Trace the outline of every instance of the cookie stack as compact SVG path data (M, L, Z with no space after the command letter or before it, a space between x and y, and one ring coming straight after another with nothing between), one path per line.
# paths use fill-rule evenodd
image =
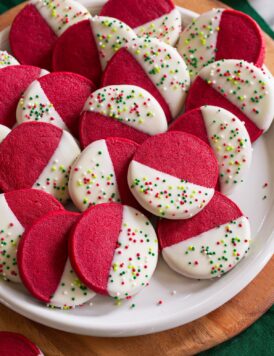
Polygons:
M156 268L159 252L171 269L189 278L208 279L221 276L231 270L248 252L251 238L250 225L247 217L228 196L243 185L252 159L252 143L268 130L274 117L274 81L264 67L265 44L261 30L251 18L236 10L214 9L199 16L186 27L182 22L180 13L171 0L128 1L108 0L97 16L93 16L75 0L31 0L15 18L10 31L11 54L0 52L0 236L0 273L5 280L24 284L32 296L52 307L70 309L90 301L97 293L119 299L129 299L148 285Z

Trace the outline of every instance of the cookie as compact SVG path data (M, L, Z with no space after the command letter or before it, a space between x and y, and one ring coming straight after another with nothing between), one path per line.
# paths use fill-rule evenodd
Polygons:
M75 274L71 266L68 256L68 240L70 231L79 218L81 214L64 211L49 213L35 222L31 228L24 234L20 243L17 256L19 270L22 281L27 289L34 297L50 306L64 309L68 309L85 303L95 296L95 293L88 289L79 279Z
M126 2L122 0L110 0L105 3L99 15L114 17L124 22L134 29L138 36L144 36L155 37L162 41L163 41L170 45L175 45L178 39L181 29L181 17L180 12L176 9L172 0L163 0L159 1L155 0L130 0Z
M87 210L82 216L72 231L69 246L69 254L72 265L79 278L90 288L98 293L111 296L118 299L129 298L146 286L152 276L157 264L158 254L158 243L156 234L153 227L147 218L138 211L133 208L123 205L115 203L107 203L98 205Z
M55 45L52 62L53 71L68 71L80 74L99 84L101 79L102 73L108 62L119 49L127 45L130 39L136 37L135 33L130 27L116 19L107 17L95 16L88 20L83 21L73 26L60 37Z
M223 59L238 59L253 63L259 67L263 65L265 54L265 43L262 31L255 21L249 16L241 12L230 9L212 9L195 19L186 27L180 35L180 39L177 45L177 49L189 68L191 80L194 80L202 68L215 61Z
M244 122L252 143L264 132L270 127L274 116L274 83L264 71L249 63L239 60L222 60L209 65L203 68L193 83L186 101L186 111L205 105L213 105L221 107L229 111Z
M15 58L6 51L1 51L0 49L0 69L7 67L7 66L18 65L20 64Z
M75 140L68 132L48 123L31 122L19 125L12 131L0 145L0 189L4 192L26 188L33 188L41 190L51 194L64 204L68 200L68 183L70 168L74 161L81 152Z
M58 37L62 35L69 27L81 21L91 17L87 10L78 1L70 0L30 0L28 5L21 10L14 20L12 24L9 38L12 52L19 61L23 64L39 66L51 70L52 53Z
M78 137L78 130L80 114L87 99L91 92L95 90L94 84L86 78L73 73L67 73L61 72L59 73L52 73L36 80L27 88L18 104L16 116L18 124L20 124L24 122L35 121L47 122L69 131L76 137Z
M16 356L20 355L29 356L43 356L43 354L39 348L23 335L16 333L4 331L0 331L0 353L1 355L10 356Z
M91 206L103 203L114 202L122 202L128 205L138 207L138 204L129 190L127 183L127 172L129 164L138 146L134 141L122 138L110 138L99 140L94 142L88 146L86 148L77 159L73 165L71 170L69 182L69 190L70 196L75 205L79 210L83 211Z
M0 144L11 131L8 127L5 126L0 124Z
M219 163L219 181L222 194L231 194L237 186L243 181L247 174L251 163L252 155L252 149L250 139L247 131L243 122L238 119L235 115L224 109L214 106L202 106L202 107L188 111L177 119L170 127L169 130L182 131L195 135L211 146Z
M9 66L1 69L0 72L0 123L11 128L15 125L16 121L16 108L22 94L31 83L49 72L36 67L20 65L15 66Z
M149 137L156 134L165 132L167 129L167 121L164 113L160 105L151 94L139 87L128 85L115 85L99 89L90 95L85 105L81 116L80 127L80 139L82 147L86 147L89 144L94 141L112 136L115 137L122 137L130 139L138 143L142 143Z
M25 230L31 227L34 221L50 211L59 210L63 209L62 205L50 195L34 189L25 189L23 190L17 190L5 193L0 195L0 209L1 213L0 220L0 237L1 241L0 246L0 274L6 279L15 282L20 282L18 271L16 256L18 246L21 237Z
M175 49L168 45L154 38L137 38L130 41L127 48L121 48L108 64L103 75L101 86L105 86L123 84L136 85L148 91L157 100L164 110L168 123L179 114L183 106L189 86L189 74L186 66L183 60Z
M214 196L210 202L201 213L188 220L180 220L172 221L163 219L159 221L158 230L158 235L163 257L167 264L175 271L187 277L201 279L209 279L215 277L219 277L233 268L244 256L249 248L251 235L249 222L235 203L220 193L216 192Z
M170 132L154 136L145 141L136 151L132 161L129 166L128 175L128 183L132 193L141 206L155 215L169 219L184 219L192 217L201 211L209 202L213 196L218 177L218 166L217 161L212 150L208 145L198 138L192 135L182 132L170 131Z

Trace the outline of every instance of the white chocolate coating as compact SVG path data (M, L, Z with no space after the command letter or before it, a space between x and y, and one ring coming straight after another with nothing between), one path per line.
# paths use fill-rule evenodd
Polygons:
M114 169L107 147L106 141L102 139L94 142L87 146L75 162L72 167L69 179L69 192L72 200L77 208L81 211L85 211L89 206L109 202L120 202L120 197Z
M61 36L69 27L83 20L89 19L91 16L85 7L77 1L71 0L30 0L30 4L34 5L40 14L44 19L57 36Z
M213 196L214 192L214 189L200 186L183 180L173 176L144 165L134 160L130 164L128 172L128 183L132 193L141 206L155 215L169 219L187 219L199 213L209 202Z
M201 70L199 76L209 84L213 88L225 97L240 110L260 129L266 131L271 124L274 117L274 89L273 80L259 68L250 63L240 60L222 60L209 65Z
M188 239L163 249L162 254L167 264L175 271L187 277L199 279L210 279L214 277L219 277L230 270L242 259L249 249L250 241L250 227L248 219L243 216L238 219L205 232L197 236Z
M172 46L174 46L178 40L182 27L181 14L175 7L172 11L156 19L146 23L138 27L134 28L134 30L138 36L145 37L154 37Z
M184 60L188 67L191 81L193 81L203 67L215 61L216 55L216 48L217 40L221 18L224 9L213 9L205 13L204 13L197 18L192 20L192 21L183 31L180 35L179 41L177 45L177 50Z
M135 33L129 26L122 22L114 18L101 16L93 16L90 20L92 31L98 50L102 69L104 70L108 62L112 57L120 48L125 47L128 43L130 39L136 37Z
M0 143L2 142L11 131L8 127L5 126L0 124Z
M121 230L118 240L119 246L116 248L112 262L108 281L107 290L109 295L121 299L137 294L141 289L145 287L151 278L156 267L158 258L158 243L156 234L152 225L146 217L135 209L128 206L123 206L123 214Z
M42 88L38 80L33 81L22 96L18 104L16 113L17 123L20 124L25 122L36 121L45 122L50 123L62 129L68 130L64 122L61 117L55 109L53 105L48 98L46 94Z
M171 114L174 118L179 114L183 107L190 81L188 69L183 59L174 48L154 38L136 38L131 41L128 47L128 50L140 65L163 97L170 108Z
M19 242L20 239L25 230L13 212L10 208L5 198L5 194L0 194L0 259L0 274L3 278L17 283L21 282L19 275L17 264L16 255Z
M213 106L204 106L200 108L204 120L210 145L213 149L219 165L219 179L221 186L221 192L224 194L231 194L239 185L247 174L251 163L252 155L252 148L250 139L244 123L227 110Z
M0 49L0 69L3 68L8 67L6 66L18 65L20 64L15 58L6 51L1 51Z
M79 279L72 268L69 258L66 263L64 271L58 287L50 301L49 306L54 307L65 309L74 308L87 302L95 296L95 293L86 287Z
M33 188L37 189L42 190L52 195L62 203L65 204L69 197L68 187L68 183L70 171L72 165L80 153L80 149L72 135L64 130L59 144L47 165L41 173L36 182L34 183Z
M86 102L83 111L93 111L112 118L139 131L152 135L162 133L167 130L167 121L163 109L155 98L145 90L139 87L130 85L114 85L110 86L104 87L92 93Z

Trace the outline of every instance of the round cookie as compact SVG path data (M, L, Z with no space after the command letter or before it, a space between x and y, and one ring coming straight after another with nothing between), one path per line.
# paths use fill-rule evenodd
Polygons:
M180 39L177 45L177 49L189 68L191 80L194 80L202 68L215 61L223 59L238 59L253 63L259 67L263 65L265 54L265 43L262 31L255 21L250 17L242 12L237 11L230 9L212 9L193 20L189 26L185 28L180 35Z
M186 111L205 105L212 105L221 107L229 111L244 122L252 143L264 132L270 127L274 116L274 83L264 71L252 64L239 60L222 60L209 65L203 68L193 83L186 101Z
M24 234L20 243L17 256L20 275L25 286L34 297L50 306L64 309L68 309L85 303L95 296L95 293L87 288L78 278L75 274L71 266L68 256L68 240L70 232L79 219L80 214L66 211L51 212L36 221L30 229Z
M53 71L68 71L80 74L90 79L99 85L101 79L102 73L108 62L119 49L127 45L130 39L137 36L132 29L125 24L116 19L107 17L96 16L81 22L73 26L60 37L55 45L52 62Z
M165 132L167 129L167 121L164 113L160 105L152 95L143 89L139 87L128 85L115 85L99 89L90 95L84 107L81 118L80 125L80 138L81 144L84 148L89 144L99 139L110 137L122 137L130 139L138 143L141 143L151 136L156 134Z
M21 237L25 230L31 227L34 221L50 211L59 210L63 209L62 205L50 195L34 189L26 189L22 190L17 190L5 193L0 195L0 209L1 213L0 218L0 274L6 279L15 282L20 282L18 271L16 256L18 246Z
M8 127L5 126L0 124L0 144L11 131Z
M16 114L18 123L20 124L24 122L35 121L47 122L55 125L63 129L68 130L75 136L78 137L79 116L88 97L95 89L94 84L86 78L73 73L59 72L61 73L52 73L42 77L31 83L24 93L18 104Z
M129 190L127 183L127 172L129 164L138 146L135 142L124 138L110 137L110 138L99 140L94 142L88 146L86 148L77 159L73 165L71 170L69 182L69 191L71 199L79 210L83 211L93 205L111 202L121 202L128 205L133 206L138 208L138 204Z
M20 64L15 58L6 51L1 51L0 49L0 69L7 67L7 66L18 65Z
M134 29L138 36L144 36L155 37L162 41L163 41L172 46L176 44L181 30L181 17L180 12L176 9L172 0L160 0L162 1L154 0L129 0L126 2L122 0L109 0L103 7L99 15L114 17L124 22Z
M187 219L199 213L209 202L213 196L218 177L218 163L211 148L200 139L192 135L181 132L171 131L166 133L154 136L145 141L137 150L129 166L128 173L128 183L132 193L141 206L155 215L169 219Z
M27 6L22 9L15 19L12 24L9 38L12 52L19 61L23 64L29 64L39 66L47 69L51 69L52 52L58 37L62 35L69 27L81 21L91 17L87 10L78 1L70 0L30 0Z
M10 128L14 126L16 122L16 108L22 94L31 83L35 80L39 78L48 73L48 72L39 68L30 66L18 65L8 66L0 70L0 123Z
M136 38L131 40L127 47L120 49L108 64L103 75L101 86L105 86L123 84L136 85L148 91L157 100L164 110L168 123L179 114L183 107L190 81L188 71L185 63L176 50L172 47L154 38Z
M214 106L202 106L202 107L188 111L177 119L169 128L170 131L183 131L197 136L211 146L219 163L219 181L222 194L231 194L237 186L241 183L247 174L251 163L252 155L252 149L250 139L244 123L227 110Z
M33 188L42 190L54 196L63 203L67 202L68 196L68 182L71 165L81 152L75 140L68 132L48 123L30 122L17 126L6 138L0 145L0 189L5 192L25 188Z
M0 354L4 356L21 356L19 355L26 356L42 356L44 355L39 348L23 335L16 333L4 331L0 331Z
M235 203L220 193L216 192L214 196L210 202L201 213L191 219L171 221L163 219L159 221L158 228L158 235L163 257L167 264L175 271L187 277L201 279L209 279L215 277L219 277L234 267L244 256L249 248L251 236L249 222Z
M145 287L151 278L156 267L158 256L158 243L156 234L153 227L147 218L138 211L133 208L123 205L115 203L107 203L98 205L87 210L82 216L72 231L69 247L70 260L75 271L82 281L93 290L98 293L111 296L118 299L129 298Z

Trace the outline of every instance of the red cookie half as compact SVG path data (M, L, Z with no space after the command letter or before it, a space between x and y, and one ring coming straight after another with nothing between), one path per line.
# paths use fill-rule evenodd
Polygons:
M78 209L83 211L93 205L111 202L120 202L138 208L139 205L129 190L127 183L127 175L128 167L139 145L131 140L115 137L111 137L104 140L99 140L92 143L82 152L73 165L70 175L69 184L69 190L71 198Z
M26 356L43 356L43 354L39 348L37 346L24 336L20 334L11 332L4 331L0 331L0 354L4 356L21 356L19 355Z
M169 0L140 0L128 0L126 3L122 0L109 0L103 7L100 13L101 16L108 16L116 18L124 22L133 28L138 27L152 21L169 13L175 8L173 1Z
M70 231L74 224L78 221L81 214L63 211L48 214L35 222L31 228L26 231L22 238L17 254L19 271L22 281L31 294L36 298L48 304L63 308L76 306L82 304L93 297L94 293L88 290L78 279L75 275L71 267L68 257L68 239Z
M69 248L70 260L75 271L84 283L98 293L112 296L118 298L128 298L146 286L154 271L157 263L158 251L158 244L156 235L152 225L146 217L138 211L130 207L114 203L101 204L91 208L86 211L75 226L71 234Z
M39 78L47 73L39 68L30 66L22 65L18 65L14 66L9 66L1 69L0 74L0 123L11 128L15 125L16 121L16 111L17 105L20 99L22 94L33 81Z
M174 131L171 131L166 133L154 136L146 140L137 150L129 167L128 174L128 183L134 196L141 205L147 210L156 215L171 219L186 219L196 214L203 209L213 196L218 176L218 165L213 151L205 142L194 136L186 133Z
M20 282L17 265L16 256L17 249L19 244L21 235L32 225L34 221L50 211L61 210L63 209L62 205L53 197L50 195L41 191L33 189L25 189L23 190L16 190L2 194L0 194L0 209L1 213L0 222L0 236L1 240L0 251L0 273L4 278L14 282Z
M78 137L79 116L88 97L95 89L94 84L86 78L73 73L59 72L46 75L34 81L31 84L24 93L23 96L18 105L17 112L17 122L20 124L24 122L35 121L47 122L55 125L63 129L69 130L74 136Z
M80 152L78 145L70 134L53 125L47 123L32 122L19 125L12 131L0 145L0 189L5 192L20 189L32 187L36 189L43 190L53 195L63 202L66 202L68 195L68 191L67 187L70 168L72 164Z
M215 192L214 196L201 213L187 220L180 220L172 221L163 219L159 221L158 228L158 236L164 259L172 269L179 273L192 278L200 278L205 279L220 276L235 266L246 253L249 248L250 238L250 228L248 220L243 214L236 204L221 193Z
M90 17L90 15L84 7L79 3L73 0L67 0L60 2L53 7L52 2L45 2L38 0L34 0L22 9L16 17L12 24L10 34L10 43L12 51L17 59L23 64L27 64L36 65L50 70L51 64L52 52L58 37L68 28L72 25L80 21Z

